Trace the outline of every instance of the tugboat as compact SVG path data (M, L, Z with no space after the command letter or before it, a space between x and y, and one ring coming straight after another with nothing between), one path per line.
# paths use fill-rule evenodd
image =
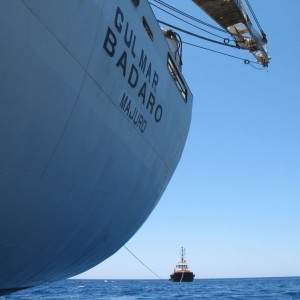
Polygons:
M195 276L190 270L187 264L185 257L185 248L183 247L181 247L181 257L174 269L173 275L172 273L170 276L170 281L179 282L192 282Z

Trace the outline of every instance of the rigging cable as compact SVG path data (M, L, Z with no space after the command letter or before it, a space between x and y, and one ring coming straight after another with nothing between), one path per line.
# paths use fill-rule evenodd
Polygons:
M160 0L153 0L161 5L166 7L173 11L186 17L194 21L202 24L213 29L220 31L224 33L228 33L225 29L221 28L218 27L205 22L190 15L176 8L175 7L168 4ZM149 3L152 5L154 4Z
M231 45L225 42L225 38L223 43L215 40L204 37L205 36L198 35L189 31L183 29L170 24L162 21L160 20L158 20L158 22L165 25L182 32L195 37L208 41L214 43L224 46L230 47L233 48L239 48L235 45Z
M221 52L207 48L201 46L186 42L183 41L182 43L187 45L199 48L219 54L233 58L240 60L243 60L245 64L249 64L251 63L255 64L259 64L259 63L255 61L251 61L247 59L245 59L232 55Z
M180 20L185 23L190 25L200 30L217 37L223 39L224 41L224 38L223 37L208 31L185 20L175 15L160 7L150 2L149 2L151 5L164 12Z
M266 39L266 35L262 29L262 27L261 27L259 22L250 4L248 0L245 0L246 3L256 23L264 39Z
M134 257L145 267L152 273L160 279L162 279L161 277L154 272L146 265L131 251L124 245L123 247Z
M157 21L162 24L170 27L176 30L200 39L206 40L206 41L221 45L239 49L238 45L233 45L229 44L229 39L224 38L223 42L217 41L191 32L170 24L159 20ZM259 62L255 61L251 61L248 59L246 59L232 55L221 52L207 48L201 46L186 42L181 42L184 44L203 49L209 51L236 59L244 61L244 64L250 64L253 68L257 68L252 64L259 64ZM198 20L201 24L202 22L202 21L195 18L187 14L186 14L170 5L169 5L164 2L160 0L152 0L164 6L193 20ZM221 38L223 38L203 29L180 18L165 10L150 2L149 1L150 4L163 11L188 24L208 33ZM265 35L262 30L260 26L261 25L258 25L261 31L264 38L265 38ZM255 16L253 10L249 6L249 8L254 17ZM203 22L203 23L208 26L210 25L204 22ZM259 24L256 17L253 18L255 18L257 23ZM221 31L223 31L227 33L227 31L222 29ZM246 0L248 5L250 5L247 0ZM215 27L218 29L220 28Z
M252 62L249 62L249 65L253 68L260 71L265 70L267 70L263 67L257 67L252 64Z

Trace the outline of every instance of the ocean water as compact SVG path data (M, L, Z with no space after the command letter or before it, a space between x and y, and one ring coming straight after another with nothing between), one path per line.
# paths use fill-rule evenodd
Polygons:
M197 279L190 283L177 283L166 280L66 280L22 291L6 296L0 297L1 300L11 300L15 299L22 300L35 300L46 299L57 300L61 299L68 300L89 300L100 299L109 300L120 299L124 300L147 299L184 299L188 300L197 299L225 300L230 299L234 300L245 299L269 299L275 300L288 299L293 300L300 299L300 277L285 277L283 278L265 278L243 279L217 279L205 280Z

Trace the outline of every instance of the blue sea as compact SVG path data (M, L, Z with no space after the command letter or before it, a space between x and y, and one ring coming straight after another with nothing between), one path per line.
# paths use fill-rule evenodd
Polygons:
M266 299L271 300L287 299L293 300L300 299L300 277L286 277L282 278L265 278L243 279L204 279L206 280L197 279L190 283L177 283L166 280L66 280L22 291L6 296L0 297L1 300L11 300L15 299L22 300L58 299L71 300L87 300L100 299L109 300L120 299L124 300L147 299L211 299L216 300L220 299L225 300L230 299L234 300L245 299Z

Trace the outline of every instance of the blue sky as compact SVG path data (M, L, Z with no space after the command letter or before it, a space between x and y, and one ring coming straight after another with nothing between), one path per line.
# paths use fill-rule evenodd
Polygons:
M179 256L179 250L182 245L187 249L187 261L197 278L257 277L264 276L300 276L300 270L300 96L300 56L299 51L300 1L289 1L283 5L281 0L251 0L251 5L263 29L267 35L271 62L268 70L258 70L238 60L184 45L183 52L183 73L194 95L193 116L189 135L181 161L163 197L150 217L126 246L150 268L162 278L168 279ZM122 279L156 279L154 275L136 260L124 247L117 253L98 266L82 274L76 278ZM164 1L196 17L207 20L204 14L190 0ZM182 35L183 41L190 41L202 46L226 52L226 50ZM181 23L154 10L159 18L184 27ZM235 49L231 54L253 60L252 55Z

